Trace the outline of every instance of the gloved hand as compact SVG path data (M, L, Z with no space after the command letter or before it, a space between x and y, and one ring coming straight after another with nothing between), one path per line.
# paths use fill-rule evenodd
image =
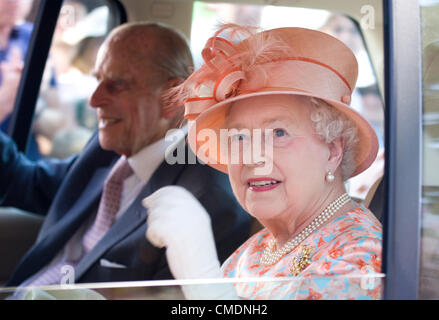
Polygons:
M166 253L168 264L172 273L176 279L189 279L222 278L222 274L217 254L209 215L195 197L187 190L178 186L167 186L160 189L141 202L148 210L147 229L146 236L152 244L159 248L166 247ZM236 299L236 293L231 283L218 285L185 285L182 289L187 299Z

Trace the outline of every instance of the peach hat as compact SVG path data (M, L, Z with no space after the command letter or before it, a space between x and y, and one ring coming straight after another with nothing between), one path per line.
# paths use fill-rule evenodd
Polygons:
M210 129L216 132L218 150L204 156L203 162L227 174L227 164L220 163L220 130L227 116L231 103L251 97L283 94L315 97L323 100L338 110L355 123L359 140L355 150L355 169L351 177L357 175L369 167L375 159L378 151L378 141L375 131L367 121L349 106L358 73L358 65L355 57L351 50L339 40L323 32L301 28L279 28L256 33L251 29L234 25L226 25L208 40L202 54L205 64L185 81L179 89L180 97L184 99L186 119L192 120L189 130L189 145L196 155L205 141L197 141L198 133L204 129ZM228 34L235 39L228 41L218 35L228 29ZM238 42L236 38L243 35L248 36L243 40Z

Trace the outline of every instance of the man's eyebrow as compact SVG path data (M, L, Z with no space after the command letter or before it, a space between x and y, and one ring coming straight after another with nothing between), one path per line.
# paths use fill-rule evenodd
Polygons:
M126 75L122 76L117 76L117 74L113 73L112 73L105 76L108 80L113 81L123 81L127 83L131 83L132 82L132 78ZM101 77L101 73L99 71L95 70L94 69L91 73L92 76L98 79Z

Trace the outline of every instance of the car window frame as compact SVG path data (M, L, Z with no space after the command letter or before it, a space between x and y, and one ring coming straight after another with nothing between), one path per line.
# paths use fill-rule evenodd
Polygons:
M384 299L418 299L420 265L422 166L422 86L421 78L422 70L421 47L420 12L418 0L399 1L395 0L383 0L384 21L385 79L385 143L386 153L384 182L384 209L385 215L383 227L384 236L383 245L383 271L386 275Z
M418 0L399 1L395 0L383 0L384 27L385 131L385 147L386 153L384 182L384 212L383 271L386 275L384 299L414 299L418 298L420 263L422 172L422 103L421 19ZM24 151L26 147L42 76L50 47L53 33L63 0L41 0L20 83L14 107L9 134L17 143L19 150ZM127 21L126 12L121 2L116 0L107 0L111 8L116 8L119 15L119 24Z

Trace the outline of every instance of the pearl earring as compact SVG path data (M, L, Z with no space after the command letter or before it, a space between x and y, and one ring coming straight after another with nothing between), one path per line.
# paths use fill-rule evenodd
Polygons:
M325 178L327 179L325 180L329 183L331 183L335 180L335 176L332 173L331 171L328 171Z

